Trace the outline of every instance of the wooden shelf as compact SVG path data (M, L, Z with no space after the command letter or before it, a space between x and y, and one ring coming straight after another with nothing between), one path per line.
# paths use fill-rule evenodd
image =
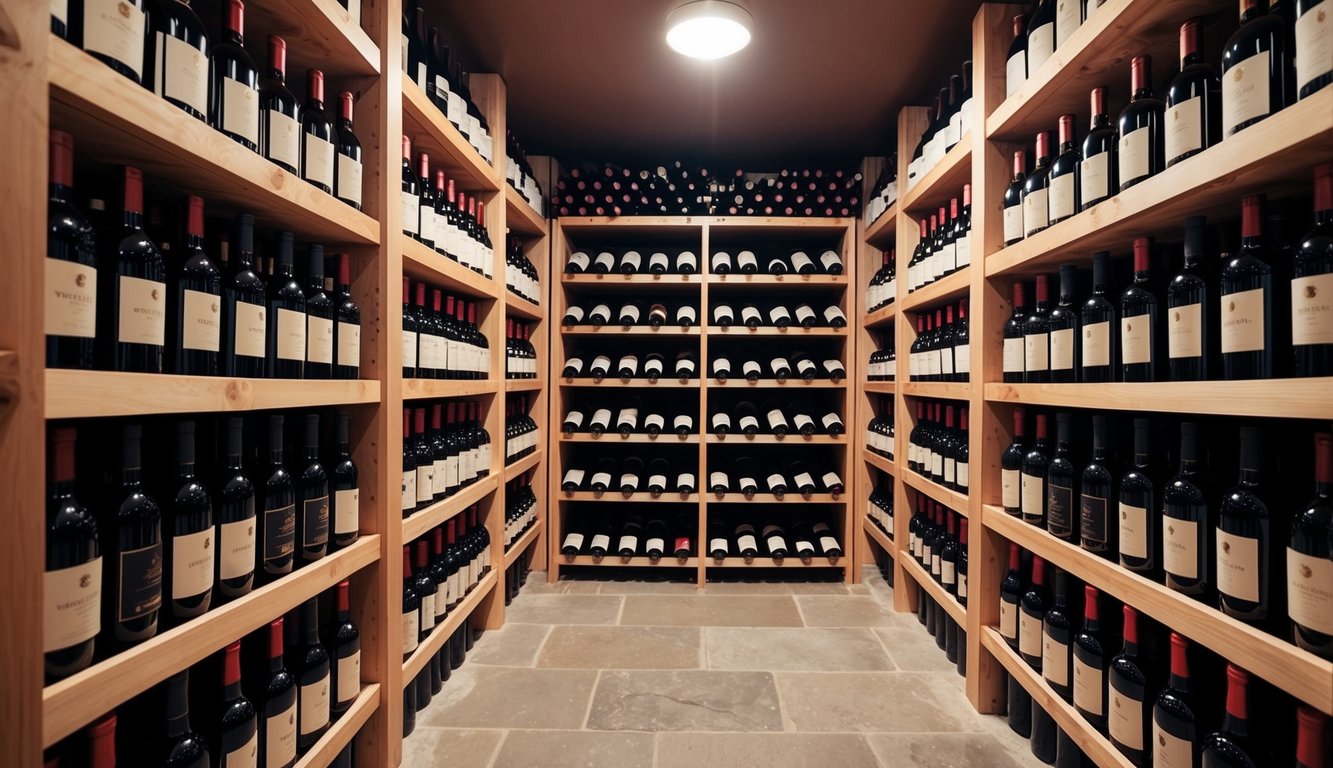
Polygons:
M506 208L506 221L509 228L515 232L526 235L535 236L543 236L546 232L546 222L518 191L506 183L504 189Z
M901 302L902 313L930 310L957 299L967 297L970 289L971 271L973 267L969 265L941 279L931 283L908 294Z
M402 679L404 686L412 685L416 677L428 664L430 659L437 654L447 640L477 608L484 599L494 590L498 581L497 568L493 566L470 593L466 595L458 605L448 613L444 622L435 626L425 640L419 643L418 647L402 664Z
M905 573L938 604L943 607L950 617L962 627L966 627L966 609L936 581L916 559L909 555L900 559L900 563Z
M994 627L984 625L981 629L981 645L1003 665L1010 675L1019 682L1037 704L1045 710L1095 764L1107 768L1132 768L1132 763L1128 761L1108 739L1097 731L1067 702L1052 690L1041 675L1030 667L1005 641Z
M42 729L44 746L50 746L174 674L188 668L232 642L324 592L379 559L379 535L362 535L354 544L189 621L97 663L79 673L46 687L43 691Z
M541 448L537 448L534 452L516 461L505 466L504 473L504 482L512 481L541 462L544 456L544 452Z
M804 496L797 492L786 493L781 499L770 493L758 493L748 500L741 492L729 492L720 496L710 491L706 495L707 503L711 505L728 504L756 505L791 504L843 504L847 503L848 494L846 492L836 495L828 493L815 493L808 497Z
M780 275L766 274L747 274L731 273L729 274L707 274L707 282L711 285L737 286L746 285L800 287L848 286L849 282L847 274L838 275L816 274L811 275L787 274Z
M562 379L559 386L569 388L649 388L672 389L699 389L700 379L692 379L682 382L675 378L670 379L660 378L654 384L645 378L634 378L627 382L619 379L608 377L598 382L590 378Z
M965 402L969 400L972 390L972 383L946 382L904 382L900 388L904 396L958 400Z
M856 224L856 219L837 217L782 217L760 216L714 216L704 220L711 228L724 229L754 229L763 230L766 235L774 234L798 233L805 235L815 232L826 232L832 234L844 232Z
M790 433L784 437L768 434L758 434L751 436L735 433L722 436L709 433L706 438L706 443L720 445L845 445L850 441L845 433L841 436L821 435L802 436L798 433Z
M402 379L402 396L404 400L478 397L495 393L497 388L495 380L453 380L419 379Z
M816 556L808 563L793 555L779 561L769 557L756 557L748 563L737 554L736 556L729 556L720 562L711 558L705 558L704 562L706 569L814 569L843 568L847 566L849 559L845 556L834 560L821 556Z
M589 433L562 434L558 441L562 443L597 444L648 444L671 445L698 445L698 433L692 433L682 438L675 433L665 431L655 438L645 433L634 433L623 437L617 432L606 432L600 437L596 437Z
M1177 236L1187 215L1236 216L1241 196L1260 191L1275 196L1290 190L1307 191L1311 183L1311 168L1333 157L1333 90L1324 89L1201 153L1179 163L1117 195L986 258L986 276L1006 274L1024 275L1053 270L1058 263L1099 250L1126 251L1135 237L1159 234Z
M381 687L379 683L363 684L362 689L350 707L296 763L294 768L323 768L331 764L333 760L351 741L379 707Z
M898 208L898 201L897 200L878 216L875 221L865 228L863 235L864 242L881 250L886 250L894 247L894 238L896 231Z
M892 540L878 525L867 516L863 516L862 519L864 529L873 541L881 547L889 555L897 560L897 553Z
M379 404L382 383L377 380L309 380L253 379L57 369L45 371L45 418L56 419L131 416L178 413L237 412L273 409L313 408L344 405Z
M80 49L52 35L48 38L51 126L68 131L74 136L77 157L96 157L99 166L124 164L140 167L150 188L164 185L205 198L207 215L215 216L222 212L252 212L259 227L294 230L301 239L318 239L329 243L378 244L380 236L379 222L280 168L118 73Z
M1220 611L1124 569L1116 564L1056 538L1045 531L1006 514L1001 507L986 505L981 513L984 526L1068 571L1077 578L1131 605L1172 629L1209 648L1231 661L1327 714L1333 714L1333 661L1321 659L1285 640L1268 634L1225 615Z
M500 186L497 173L434 105L424 91L408 77L403 76L401 80L403 113L403 132L412 139L414 153L425 150L430 155L432 163L444 166L448 178L454 180L461 190L480 190L484 192L499 192Z
M522 534L506 551L504 557L505 568L507 568L515 563L522 554L538 537L541 531L544 521L540 520Z
M540 305L531 302L506 289L504 297L506 314L531 320L542 321L546 319L544 311Z
M696 325L685 328L675 325L666 325L656 328L644 325L637 325L627 327L612 323L604 325L563 325L560 331L564 336L598 335L615 335L639 337L656 337L660 336L683 337L697 337L701 335L701 328Z
M862 383L862 390L867 393L886 394L894 394L897 388L896 381L877 381L869 382Z
M683 275L679 274L633 274L611 273L601 274L583 273L581 274L561 274L561 284L568 286L584 286L588 285L605 286L634 285L651 285L656 287L700 286L704 280L700 274Z
M581 555L571 558L561 556L560 561L563 566L622 567L649 568L660 568L675 569L680 568L697 569L699 562L698 558L692 557L682 561L673 557L664 557L655 563L647 557L631 557L627 562L612 552L605 557L597 558L587 555Z
M896 477L897 476L896 463L892 460L888 458L872 452L865 448L862 452L863 460L880 470Z
M538 379L523 379L505 380L505 391L508 393L540 391L547 385L544 379Z
M827 379L815 379L808 382L798 377L790 378L784 382L780 382L776 379L762 378L753 383L743 377L732 378L720 383L713 378L705 379L705 389L765 389L780 388L803 389L846 389L849 385L846 378L837 382Z
M690 216L581 216L557 217L562 227L567 230L587 233L599 230L622 230L700 229L708 217Z
M906 484L956 512L964 517L968 516L968 496L946 488L934 482L911 470L907 470L901 473L901 478Z
M402 518L402 541L406 543L414 541L480 501L499 487L500 477L496 472L491 474L456 494L415 512L407 518Z
M477 298L498 299L503 286L494 280L490 280L418 241L404 235L401 239L403 250L403 272L405 276L431 283L435 287Z
M699 493L694 493L683 496L678 492L670 491L664 492L660 497L653 497L648 491L641 491L634 493L627 497L616 488L612 488L603 493L597 493L590 491L577 491L571 494L560 490L558 500L567 502L634 503L697 504L700 498Z
M745 326L734 326L723 328L719 326L710 326L707 331L710 338L779 337L847 337L850 333L849 328L818 327L802 328L794 325L784 329L773 326L763 326L752 329Z
M294 75L313 68L322 70L328 78L337 79L354 76L371 76L380 74L380 50L367 33L353 22L348 11L336 0L268 0L247 5L245 20L251 30L263 30L266 34L280 36L286 41L288 53L287 71Z
M1230 381L1138 383L1034 384L987 383L984 387L985 399L990 402L1140 412L1147 410L1162 412L1273 418L1333 419L1333 377L1314 378Z
M871 328L891 322L893 322L896 318L898 307L895 301L880 309L870 313L865 314L862 321L862 326L866 328Z
M943 205L947 207L951 197L962 197L963 186L971 182L971 130L963 134L960 141L944 155L942 159L903 194L899 201L901 209L906 212L925 211L927 216Z

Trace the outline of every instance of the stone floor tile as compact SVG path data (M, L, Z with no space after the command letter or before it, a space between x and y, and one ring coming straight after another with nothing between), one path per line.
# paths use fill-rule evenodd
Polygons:
M710 595L848 595L848 587L840 582L812 581L779 582L757 581L750 582L738 581L709 582L703 590L703 594Z
M674 671L613 671L602 673L589 714L587 728L597 730L690 731L782 731L783 725L773 675L764 672Z
M881 732L957 732L978 730L977 717L969 705L965 711L959 708L955 692L925 674L900 672L872 673L799 673L775 672L787 719L797 731L874 733Z
M786 596L719 596L694 595L690 596L627 596L620 623L624 625L721 626L763 627L768 626L801 626L801 620L792 597Z
M1016 768L1027 763L1016 762L996 738L987 734L875 734L867 737L884 768L970 768L982 766L986 768Z
M457 670L441 692L423 712L418 713L418 725L430 727L514 728L575 729L582 727L587 706L599 674L593 671L513 668L466 664Z
M889 627L875 629L890 657L898 668L905 671L944 671L954 666L948 661L944 651L937 647L933 636L926 632L925 627L911 619L906 623L897 623Z
M879 601L867 596L848 596L844 597L822 596L797 596L796 599L806 626L815 627L846 627L887 626L891 625L894 617L890 608Z
M886 671L895 668L872 630L861 628L747 628L705 628L703 632L706 666L711 669L793 671Z
M559 594L555 595L524 595L506 608L506 622L541 624L615 624L620 614L622 598L617 596Z
M698 594L698 588L696 582L692 579L688 581L644 581L638 580L606 581L599 584L598 594L607 595L694 595Z
M486 665L532 667L541 648L552 628L547 625L535 624L507 623L502 628L485 632L468 657L468 661Z
M874 768L879 764L863 736L851 734L786 734L720 733L662 733L657 735L657 768L700 768L704 766L761 766L769 768Z
M452 768L488 768L506 732L498 730L471 730L424 727L418 726L416 730L404 740L402 765L406 768L425 768L432 766L448 765Z
M509 732L494 763L493 768L653 768L654 736L648 733L577 731L536 731L514 730Z
M701 662L701 648L700 629L695 627L635 626L558 626L553 628L537 660L538 667L600 669L699 669Z

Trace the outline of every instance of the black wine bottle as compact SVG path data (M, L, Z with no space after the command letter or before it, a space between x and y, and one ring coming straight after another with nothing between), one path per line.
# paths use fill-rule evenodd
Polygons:
M297 736L298 694L297 681L284 665L284 619L280 618L269 624L268 676L260 695L263 701L260 728L260 751L264 768L290 768L295 764L297 756Z
M306 317L305 296L294 275L293 234L287 231L277 233L275 269L268 286L267 330L268 334L266 372L274 378L298 379L303 377L306 354Z
M1103 85L1090 90L1090 110L1091 116L1089 133L1084 139L1082 147L1079 178L1080 210L1087 210L1113 195L1119 188L1118 172L1119 168L1117 129L1110 119L1106 105L1107 90Z
M189 4L178 0L155 3L150 15L151 28L144 84L151 83L156 95L201 121L207 121L209 82L209 42L205 27Z
M108 627L108 638L113 646L128 646L156 635L163 596L164 550L162 538L161 511L157 503L145 490L142 483L141 455L142 427L136 423L128 423L121 428L120 482L118 492L121 500L105 526L102 541L105 548L103 584L116 585L110 599L103 601L104 625Z
M1160 538L1153 519L1160 499L1153 475L1150 421L1144 418L1135 418L1134 423L1134 450L1131 468L1121 477L1119 495L1119 523L1118 536L1120 565L1128 570L1146 575L1153 575L1160 567Z
M1124 645L1122 651L1111 660L1108 671L1107 709L1108 715L1108 731L1111 742L1134 766L1151 765L1152 751L1150 743L1152 716L1152 708L1148 702L1150 680L1146 671L1147 665L1140 659L1138 613L1134 607L1125 604L1123 628Z
M191 729L189 717L189 669L173 674L165 683L165 737L162 764L165 768L210 768L210 758L206 741Z
M328 475L319 458L319 418L317 414L308 414L304 417L302 471L296 478L298 507L297 555L301 565L323 558L328 550L330 522L329 488Z
M1221 88L1216 69L1205 61L1201 49L1199 19L1189 19L1181 25L1179 33L1180 70L1171 80L1167 93L1164 120L1165 135L1164 144L1166 168L1197 154L1221 140Z
M1042 658L1041 669L1043 677L1054 692L1067 701L1072 701L1073 691L1072 669L1073 661L1071 647L1074 635L1074 626L1069 613L1070 577L1065 570L1055 569L1053 602L1046 612L1042 625Z
M323 246L311 243L307 247L307 264L305 296L306 320L306 347L303 377L309 379L328 379L332 377L334 361L334 325L335 301L324 289L325 268L325 256Z
M208 121L212 127L252 151L259 152L259 76L253 60L244 48L244 5L242 0L227 0L223 5L223 21L221 27L221 39L213 48L209 59L211 74L209 80Z
M1292 626L1291 635L1298 646L1327 659L1333 659L1333 625L1327 620L1333 613L1328 591L1316 573L1326 573L1333 565L1333 449L1333 436L1325 432L1315 434L1315 486L1313 498L1293 516L1287 552L1287 586L1288 614Z
M1119 347L1121 354L1121 379L1126 382L1151 382L1157 380L1160 349L1161 303L1153 286L1150 262L1151 241L1146 238L1137 238L1133 244L1134 282L1122 292L1120 299L1120 320Z
M1228 380L1270 378L1274 375L1274 278L1272 266L1268 262L1274 255L1265 253L1262 228L1263 196L1251 195L1243 199L1241 248L1234 256L1224 254L1219 284L1220 311L1220 346L1223 377Z
M230 273L223 278L222 324L221 336L222 348L222 374L230 376L258 378L265 376L267 334L266 311L266 287L262 278L255 272L254 255L254 216L248 212L237 215L235 232L230 258L233 263Z
M234 642L224 649L223 690L215 744L220 761L219 768L236 768L259 765L259 738L256 708L242 693L240 662L241 642Z
M1116 480L1111 461L1110 430L1109 417L1103 414L1094 414L1093 419L1093 445L1091 460L1083 467L1080 480L1080 497L1078 526L1079 542L1084 549L1106 558L1114 557L1117 541L1115 525Z
M275 35L268 35L268 55L269 65L265 76L260 82L260 154L289 173L298 174L300 163L300 146L299 103L285 83L287 46L284 39Z
M166 266L162 255L144 229L144 196L142 171L128 166L121 169L123 196L123 217L119 231L112 237L105 254L109 259L100 271L98 291L104 297L98 308L106 352L104 362L111 370L131 372L160 373L164 368L166 313ZM72 286L62 286L57 296L73 303L77 294L65 292ZM67 305L62 307L65 322L77 322L79 314L69 314ZM66 269L76 266L47 262Z
M332 548L339 549L349 546L358 538L360 522L358 468L351 456L349 444L349 415L340 412L335 415L335 454L327 464L332 505L330 516L332 523ZM438 405L436 405L436 428L438 429Z
M1084 585L1084 620L1082 628L1074 638L1073 651L1073 687L1072 700L1076 710L1098 731L1104 734L1107 730L1107 659L1103 642L1101 622L1099 616L1099 591L1092 585Z
M1151 56L1135 56L1131 62L1131 102L1122 110L1118 122L1119 191L1123 192L1165 168L1164 147L1164 103L1153 95L1151 72Z
M195 421L183 420L176 424L176 471L166 571L170 576L171 614L174 619L181 621L201 615L210 609L215 583L215 532L212 502L208 490L195 476Z
M1214 584L1213 565L1214 520L1210 509L1211 487L1203 471L1203 442L1198 423L1184 421L1181 425L1180 467L1176 476L1162 490L1162 520L1163 566L1166 586L1195 598L1209 603Z
M1196 717L1187 655L1189 641L1173 631L1170 637L1171 646L1170 677L1168 686L1159 693L1153 705L1153 734L1152 763L1160 768L1172 766L1194 766L1199 764L1199 724Z
M1079 508L1075 502L1075 490L1077 486L1077 468L1071 456L1072 444L1074 437L1073 413L1057 413L1057 427L1056 450L1049 463L1046 481L1046 528L1056 538L1074 544L1079 544Z
M1206 220L1199 215L1185 220L1184 266L1168 285L1166 318L1168 349L1168 372L1171 381L1200 381L1210 377L1212 366L1217 304L1211 288L1212 279L1203 262L1203 257Z
M327 631L325 643L330 652L332 694L330 698L330 712L332 720L336 720L348 711L361 691L359 630L351 618L349 596L349 582L345 579L336 586L336 618Z
M223 470L218 479L217 540L217 587L220 598L231 599L248 593L254 585L256 561L256 491L253 483L247 475L242 460L243 418L233 416L226 419L224 449L221 463Z
M44 604L43 639L45 678L48 683L78 672L91 664L97 635L100 631L102 578L102 556L98 526L93 514L76 496L75 450L76 431L71 426L52 430L51 472L45 532L45 567L42 592Z
M262 499L262 518L257 531L259 538L258 546L260 575L264 581L270 581L291 572L294 564L297 523L295 481L284 465L284 416L275 414L268 417L268 461L264 470L265 480L261 489Z
M1217 516L1216 547L1216 565L1219 605L1223 613L1248 623L1265 624L1269 617L1273 601L1273 565L1276 560L1274 520L1265 497L1270 495L1262 482L1263 453L1259 430L1251 425L1240 428L1240 459L1238 484L1222 495Z
M1081 331L1079 379L1086 383L1105 383L1119 377L1117 341L1120 336L1115 304L1107 298L1110 288L1110 253L1105 251L1093 253L1093 292L1081 307Z
M172 371L178 374L204 376L217 375L219 371L222 289L221 273L204 251L204 202L199 196L189 196L187 203L187 221L183 260L178 267L168 308L168 323L171 330Z
M1267 3L1262 0L1240 0L1240 25L1224 46L1222 57L1222 128L1224 137L1229 137L1275 113L1294 102L1296 93L1291 46L1294 36L1281 15L1267 13Z
M307 73L307 98L301 110L301 177L323 192L332 194L335 170L335 150L333 125L325 113L324 100L324 75L320 70L310 69Z

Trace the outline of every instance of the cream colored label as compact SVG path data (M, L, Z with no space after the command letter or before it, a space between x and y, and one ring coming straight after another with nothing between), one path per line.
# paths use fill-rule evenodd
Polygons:
M1164 569L1168 573L1178 577L1192 579L1199 578L1198 522L1162 516Z
M1073 660L1073 669L1074 677L1073 690L1074 704L1082 711L1094 715L1103 715L1102 694L1105 684L1103 671L1084 663L1076 654Z
M1270 82L1269 53L1264 51L1234 65L1222 75L1222 115L1224 134L1231 135L1239 124L1267 115L1270 110Z
M1002 473L1002 503L1005 508L1015 509L1020 507L1020 492L1021 474L1020 470L1004 469Z
M1024 209L1021 204L1004 208L1003 215L1003 225L1004 241L1008 243L1024 238Z
M1025 335L1024 339L1025 345L1025 364L1027 372L1040 372L1049 370L1049 352L1050 336L1046 333Z
M1109 184L1109 151L1105 151L1082 160L1080 164L1080 184L1081 198L1084 204L1107 197L1110 193Z
M342 153L336 153L336 181L335 196L348 201L358 206L362 204L363 167L361 162Z
M335 152L333 144L307 132L304 136L305 148L305 164L303 170L303 177L309 181L333 188L334 156Z
M1032 616L1026 612L1019 610L1019 638L1020 652L1025 656L1041 658L1043 654L1042 644L1043 640L1043 628L1041 619Z
M1200 357L1202 353L1201 327L1202 323L1202 307L1200 303L1168 308L1168 356L1173 359Z
M182 345L186 349L216 352L220 350L220 296L188 289L184 291L182 326L183 334Z
M128 66L134 73L136 78L142 78L145 38L146 16L141 8L123 0L84 0L83 7L84 50L107 56Z
M315 733L329 724L329 717L330 679L327 675L312 683L300 686L298 707L301 735Z
M119 276L120 294L119 320L117 338L122 343L136 343L160 346L165 344L165 322L166 284L134 277Z
M1022 208L1023 212L1023 234L1027 235L1037 230L1046 228L1049 224L1049 198L1047 189L1038 189L1024 195Z
M402 649L405 656L416 650L419 644L419 620L418 611L414 609L401 613Z
M1320 75L1333 71L1333 24L1330 20L1333 16L1333 10L1318 5L1309 9L1295 21L1295 39L1296 43L1295 58L1296 81L1298 89Z
M954 359L954 369L956 373L963 374L970 374L970 346L965 344L953 347Z
M1260 288L1219 296L1221 324L1221 349L1223 353L1254 351L1261 351L1264 347L1264 291Z
M1191 742L1171 735L1161 728L1154 717L1153 728L1153 765L1157 768L1192 768L1195 764L1193 756L1194 748Z
M1289 614L1291 619L1302 626L1324 634L1333 634L1333 560L1306 555L1287 547L1287 585Z
M278 307L277 314L277 347L276 354L278 358L287 360L304 361L306 350L306 324L304 314L299 312Z
M171 594L174 599L189 598L203 593L212 588L214 575L214 531L211 527L197 533L173 537L171 543L173 556Z
M223 130L257 144L259 136L259 93L245 84L231 78L223 77L224 110L223 115Z
M1169 161L1189 152L1202 149L1202 96L1196 96L1167 109L1165 113L1165 134L1164 138L1165 158Z
M307 315L307 361L313 363L324 363L331 364L333 360L333 320Z
M282 163L292 168L299 168L300 161L299 150L300 127L295 119L277 110L268 109L267 149L269 159Z
M1000 602L1000 619L999 630L1003 637L1012 640L1016 640L1018 631L1017 620L1018 608L1016 604L1002 599Z
M296 760L296 714L297 706L294 699L292 706L286 711L267 718L265 727L266 733L265 765L274 767L287 766Z
M44 308L44 328L47 335L87 338L95 338L96 326L97 272L94 267L55 258L47 258L45 266L46 296Z
M263 306L239 301L235 301L235 349L238 356L256 357L261 358L265 356L266 332L265 310Z
M334 530L335 534L344 534L353 532L358 530L359 522L359 488L354 488L335 491L335 509Z
M339 704L352 700L359 694L361 683L360 668L361 654L359 650L337 662L338 670L337 687Z
M1022 373L1026 370L1024 356L1025 350L1023 338L1008 338L1004 340L1003 357L1003 372L1008 373Z
M1055 22L1049 22L1029 32L1027 49L1028 71L1035 72L1053 55L1055 48Z
M1051 179L1048 194L1048 220L1053 221L1071 216L1075 213L1074 198L1074 186L1075 174L1070 172Z
M1110 321L1104 321L1083 326L1083 344L1081 354L1083 367L1105 366L1110 364Z
M70 647L95 637L100 630L102 571L102 559L98 557L86 563L62 569L45 571L43 575L43 652L49 652Z
M361 329L359 325L345 322L337 322L337 365L359 368L359 358Z
M1073 328L1053 331L1050 335L1050 370L1072 370L1074 366L1075 333Z
M1149 127L1142 127L1122 136L1119 142L1119 177L1121 187L1131 181L1148 176L1150 169Z
M1080 25L1082 15L1081 10L1082 0L1058 0L1056 8L1056 48L1063 46L1068 39Z
M226 768L255 768L258 764L258 729L248 742L235 750L225 754L222 764Z
M1024 82L1027 76L1027 61L1025 53L1020 52L1007 60L1006 65L1006 98L1014 93Z
M1121 319L1121 339L1122 359L1124 364L1137 364L1150 362L1152 338L1150 315L1140 315Z
M417 502L416 487L417 475L415 471L407 471L402 474L400 506L402 510L407 511L414 510Z
M1025 518L1030 517L1039 518L1044 516L1044 508L1043 504L1045 496L1043 478L1023 473L1021 477L1021 503L1022 513Z
M1216 532L1217 581L1219 592L1237 599L1252 602L1259 602L1260 594L1259 540L1226 532L1219 528Z
M1043 675L1052 685L1063 686L1069 686L1069 664L1070 646L1056 641L1044 633L1042 643Z
M67 24L68 8L68 0L51 0L50 5L50 11L53 18L63 24Z
M1291 284L1291 316L1293 345L1333 344L1333 273L1295 278ZM1305 15L1313 15L1314 10Z
M1120 549L1122 556L1128 556L1138 558L1145 558L1149 557L1148 544L1148 513L1146 508L1131 505L1121 502L1119 506L1119 533Z
M1143 702L1124 695L1111 686L1109 690L1110 710L1108 720L1110 735L1118 743L1135 750L1142 750L1144 746L1144 729Z
M156 36L157 44L156 75L155 90L158 95L187 104L201 114L207 114L207 103L209 63L206 54L177 37L158 32Z
M256 535L256 518L250 518L229 523L224 523L219 526L219 537L218 550L219 566L218 571L221 579L233 579L242 577L253 572L255 567Z
M416 368L418 361L418 334L410 331L404 331L402 335L401 344L401 349L403 360L403 366L411 368Z

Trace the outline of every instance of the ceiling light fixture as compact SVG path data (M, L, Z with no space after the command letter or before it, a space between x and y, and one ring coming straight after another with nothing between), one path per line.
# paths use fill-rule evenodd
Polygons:
M686 4L671 12L668 17L666 40L672 49L683 55L699 59L712 60L729 56L745 48L751 40L752 18L746 10L738 5L724 0L698 0Z

